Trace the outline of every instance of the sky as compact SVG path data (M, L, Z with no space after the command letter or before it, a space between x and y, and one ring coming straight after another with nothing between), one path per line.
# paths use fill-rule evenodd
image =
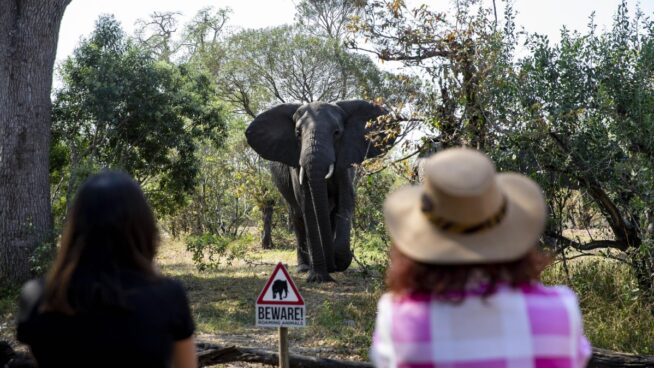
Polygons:
M232 11L230 25L242 28L260 28L285 24L293 22L295 5L299 0L133 0L73 0L67 8L61 25L57 56L57 60L62 60L72 53L82 37L89 35L93 30L95 22L100 14L113 14L122 24L125 31L131 35L134 30L134 24L138 18L146 18L155 11L178 11L183 13L179 24L183 24L199 10L210 5L217 8L230 7ZM517 12L516 22L519 27L524 27L526 31L547 34L551 40L558 41L560 28L564 25L573 30L585 30L589 15L594 11L599 30L610 27L613 16L621 0L514 0L514 7ZM409 7L424 3L437 10L445 10L452 6L452 0L407 0ZM646 15L654 16L654 0L641 0L639 5ZM630 0L629 5L632 15L637 1ZM498 6L504 1L497 0Z

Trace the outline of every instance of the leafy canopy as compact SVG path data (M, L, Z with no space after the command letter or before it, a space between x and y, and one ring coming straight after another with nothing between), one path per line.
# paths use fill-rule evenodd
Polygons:
M53 113L53 135L56 147L67 155L72 177L82 166L86 168L76 180L71 180L69 185L75 185L86 173L102 168L115 168L127 171L142 185L156 209L164 213L174 211L175 206L183 202L186 194L194 188L199 166L195 158L196 139L204 139L218 145L222 143L225 131L222 108L215 96L214 86L210 78L198 70L159 61L145 48L126 37L119 24L113 17L103 16L98 20L95 30L59 68L64 85L55 93Z

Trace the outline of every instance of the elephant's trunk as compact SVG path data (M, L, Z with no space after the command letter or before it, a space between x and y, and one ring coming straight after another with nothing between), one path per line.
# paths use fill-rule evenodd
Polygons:
M327 193L327 186L324 177L324 171L313 172L309 176L309 187L311 198L312 208L316 221L319 241L316 245L319 249L314 248L317 253L322 250L328 271L331 272L335 271L334 255L331 220L329 214L329 203Z
M308 246L312 263L312 271L317 275L309 275L308 280L323 281L332 280L328 273L335 271L334 249L327 184L325 177L329 172L329 166L334 163L335 157L332 142L326 141L319 130L304 134L299 163L302 173L302 184L304 199L304 211L307 234Z

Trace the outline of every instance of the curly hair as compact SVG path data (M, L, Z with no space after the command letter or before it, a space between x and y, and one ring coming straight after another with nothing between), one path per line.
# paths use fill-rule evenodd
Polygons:
M392 244L390 254L390 266L386 275L386 285L391 292L398 295L410 293L430 294L435 296L454 301L462 301L466 295L466 288L472 280L484 280L483 287L480 292L483 297L487 297L493 294L499 285L508 285L515 287L539 280L541 272L550 263L550 257L535 247L521 258L513 261L497 263L473 264L458 264L450 265L430 264L416 261L401 253L396 246Z

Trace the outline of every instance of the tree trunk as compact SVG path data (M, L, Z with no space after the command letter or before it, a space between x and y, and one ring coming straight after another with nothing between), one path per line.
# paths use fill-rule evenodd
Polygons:
M29 257L37 246L48 240L52 231L48 161L50 141L51 109L50 92L60 23L65 9L70 0L2 0L0 6L0 279L15 283L24 281L30 277Z
M272 229L274 202L265 202L261 209L263 224L261 239L262 249L273 249L272 236Z

